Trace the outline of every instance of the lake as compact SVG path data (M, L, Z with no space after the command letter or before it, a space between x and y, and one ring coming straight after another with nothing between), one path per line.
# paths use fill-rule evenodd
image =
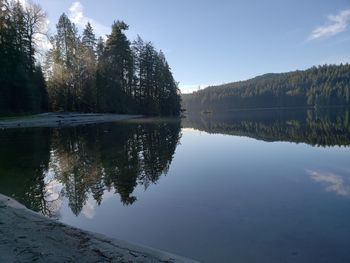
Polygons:
M336 108L332 109L320 109L237 111L207 114L190 114L183 120L173 120L151 119L64 128L46 128L0 130L0 193L11 196L31 209L70 225L127 241L160 249L205 262L350 262L350 117L348 109Z

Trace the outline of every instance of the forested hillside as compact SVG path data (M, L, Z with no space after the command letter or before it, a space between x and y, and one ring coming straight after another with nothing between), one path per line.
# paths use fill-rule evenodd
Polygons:
M145 42L139 37L132 43L125 34L129 26L122 21L113 22L111 33L105 39L101 37L97 38L90 23L87 24L81 36L75 24L63 13L56 26L56 33L50 37L52 48L46 52L46 58L41 67L36 59L38 50L38 35L45 35L44 24L46 20L46 13L37 4L28 4L24 7L17 1L0 0L0 97L0 114L6 114L36 112L51 110L56 111L102 112L125 113L139 113L149 115L160 115L175 116L180 114L180 93L178 87L163 53L155 49L151 42Z
M245 81L230 83L218 86L212 86L202 90L189 94L182 95L183 105L188 111L222 110L252 108L294 107L315 106L350 105L350 64L344 65L326 65L317 67L313 67L307 70L276 74L267 74Z

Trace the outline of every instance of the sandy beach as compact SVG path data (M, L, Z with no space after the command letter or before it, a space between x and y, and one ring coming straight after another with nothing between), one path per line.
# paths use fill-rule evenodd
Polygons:
M14 200L6 196L0 194L0 262L97 262L193 262L197 262L192 260L151 248L131 244L120 240L112 239L102 235L81 230L58 222L45 217L26 208Z
M104 114L96 113L76 113L69 112L65 113L45 113L34 115L15 118L11 118L0 120L0 129L15 128L42 127L58 127L73 126L85 124L89 124L109 122L121 121L129 119L138 118L142 117L142 115L113 114L103 113Z

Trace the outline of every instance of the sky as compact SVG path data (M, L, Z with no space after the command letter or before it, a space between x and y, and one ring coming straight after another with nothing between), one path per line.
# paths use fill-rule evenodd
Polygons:
M131 41L139 34L145 41L152 41L156 48L163 50L183 93L213 85L248 79L261 74L282 72L308 68L314 65L327 64L337 64L350 62L350 0L235 0L98 0L31 0L47 11L50 31L54 33L58 18L64 11L81 30L88 21L92 23L96 34L104 36L110 32L110 27L114 20L122 20L130 26L127 34Z

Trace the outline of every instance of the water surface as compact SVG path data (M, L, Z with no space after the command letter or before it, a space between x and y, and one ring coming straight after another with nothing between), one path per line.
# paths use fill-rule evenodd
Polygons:
M302 110L231 112L223 114L205 114L191 115L183 121L167 120L115 123L52 129L24 129L4 130L0 132L0 192L13 197L32 209L71 225L124 240L157 248L206 262L350 262L350 162L350 136L349 111L342 109L327 110Z

